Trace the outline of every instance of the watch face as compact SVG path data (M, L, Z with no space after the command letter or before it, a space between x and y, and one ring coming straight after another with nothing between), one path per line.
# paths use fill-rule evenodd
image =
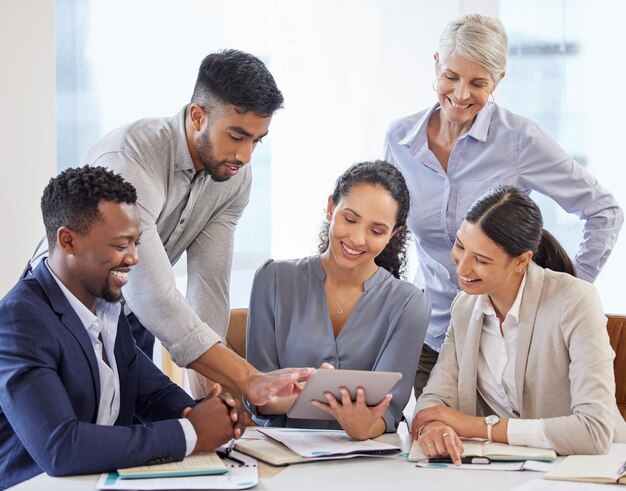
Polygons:
M487 416L485 419L486 424L492 426L496 424L500 421L500 418L498 416L494 415L489 415L491 416Z

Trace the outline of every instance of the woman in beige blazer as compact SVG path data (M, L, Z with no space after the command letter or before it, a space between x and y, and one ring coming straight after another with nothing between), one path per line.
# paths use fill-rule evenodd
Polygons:
M626 441L626 425L616 407L612 351L606 329L606 320L598 294L592 285L576 278L572 263L556 239L543 229L541 214L536 204L518 189L511 186L500 186L487 192L470 207L458 232L452 252L461 289L451 308L451 323L437 363L418 403L411 431L427 456L448 455L458 464L463 447L459 437L478 437L511 444L553 448L561 455L607 453L611 441Z

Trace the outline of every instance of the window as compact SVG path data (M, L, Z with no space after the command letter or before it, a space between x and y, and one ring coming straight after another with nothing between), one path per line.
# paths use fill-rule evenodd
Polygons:
M210 52L229 47L248 51L266 61L285 97L285 109L275 114L269 136L253 155L253 196L238 227L231 283L231 306L246 306L254 270L267 258L294 258L314 253L327 199L337 176L352 163L381 157L384 136L390 121L433 105L433 57L443 26L462 11L480 10L490 2L447 0L425 4L408 0L395 0L391 3L378 0L343 1L317 0L258 2L251 0L236 2L144 0L57 0L58 167L74 166L92 143L111 129L143 117L173 115L189 100L200 61ZM626 102L619 89L624 69L615 47L626 5L605 0L499 0L499 14L509 33L511 50L507 75L495 94L498 103L535 121L617 196L618 201L626 204L626 192L617 187L624 177L620 145ZM573 255L581 238L581 223L545 198L536 196L545 214L546 225ZM619 243L597 283L607 310L621 311L619 271L626 270L626 252ZM175 267L184 292L185 268L180 264Z
M507 74L495 95L500 104L536 122L582 165L612 192L623 208L626 204L626 193L620 185L624 180L625 172L621 162L619 141L623 138L622 121L626 102L622 96L611 89L620 84L624 77L624 69L619 60L616 37L622 28L620 21L626 13L626 5L619 2L580 0L499 0L500 15L509 35L509 56ZM582 223L573 215L567 214L550 199L533 192L533 197L540 203L545 221L545 228L553 232L571 255L575 254L582 237ZM626 266L626 250L623 238L617 242L612 254L595 284L600 293L606 312L623 312L623 301L621 297L621 273Z

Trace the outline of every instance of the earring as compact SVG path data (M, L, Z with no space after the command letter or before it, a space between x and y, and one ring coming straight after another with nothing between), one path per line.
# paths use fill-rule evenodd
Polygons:
M433 81L432 88L434 92L438 92L438 84L440 80L441 79L437 78Z
M495 97L493 96L493 92L490 92L489 96L490 98L489 103L494 104L495 104Z

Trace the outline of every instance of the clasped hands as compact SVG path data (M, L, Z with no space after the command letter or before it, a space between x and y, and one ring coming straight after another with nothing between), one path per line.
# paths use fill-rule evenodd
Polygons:
M220 384L215 384L207 396L193 407L184 408L182 415L192 423L197 436L197 440L194 452L213 450L217 447L227 442L232 438L237 439L244 433L246 426L246 419L240 403L234 399L230 393L223 392Z

